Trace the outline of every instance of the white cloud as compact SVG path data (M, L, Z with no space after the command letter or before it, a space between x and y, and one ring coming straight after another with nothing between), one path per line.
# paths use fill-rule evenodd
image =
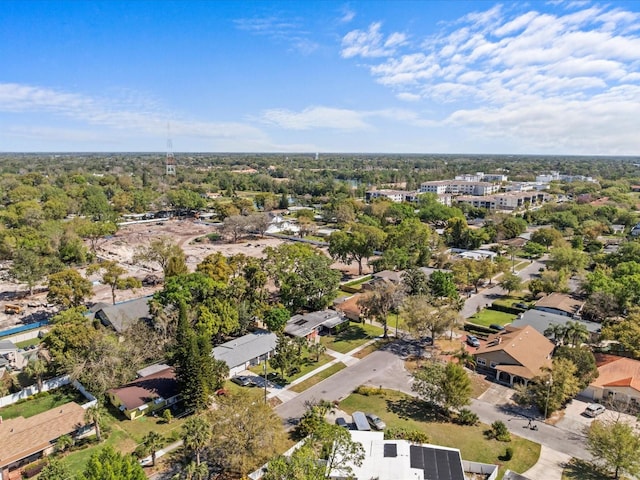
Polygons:
M395 32L389 35L385 38L381 31L381 22L371 23L367 31L359 30L354 30L346 34L342 40L342 49L341 54L343 58L349 58L358 56L366 58L384 57L394 54L397 47L406 43L406 34Z
M603 146L640 153L640 138L634 139L633 115L638 118L639 108L621 107L626 102L640 102L635 93L640 81L640 15L623 9L587 3L579 5L563 3L554 8L537 11L525 6L496 6L488 10L469 14L426 39L418 46L405 43L402 52L385 53L380 24L373 24L367 32L351 32L350 51L343 47L343 57L359 56L369 59L367 67L377 82L392 89L398 99L415 102L418 97L457 109L446 121L451 125L470 127L486 136L514 135L536 147L552 143L585 151L581 146ZM603 102L604 98L617 108L609 108Z
M41 87L11 83L0 84L0 111L17 114L24 113L50 114L75 121L81 125L75 129L66 129L67 132L76 132L79 136L95 135L88 130L91 126L109 127L109 133L104 133L103 138L118 132L135 135L166 137L166 124L170 119L172 134L177 136L215 139L226 139L231 138L266 141L267 137L261 130L250 125L237 122L207 122L182 118L170 112L161 110L153 103L141 105L140 100L130 101L131 95L120 98L103 99ZM33 128L26 126L15 125L13 133L18 136L41 134L45 135L49 131L41 127Z
M371 127L363 120L363 115L355 111L351 110L318 106L319 107L310 107L300 112L296 112L286 109L272 109L262 112L262 120L269 123L285 129L298 130L305 130L319 128L324 128L344 130L359 130Z
M348 23L352 21L356 16L356 12L347 6L346 6L342 8L341 13L342 15L339 20L342 23Z
M234 20L236 27L240 30L246 31L252 34L262 36L269 38L275 42L285 43L289 45L291 49L295 50L305 55L312 53L320 47L313 39L312 41L310 32L305 28L302 20L297 18L286 18L278 16L269 16L265 17L260 17L242 18Z

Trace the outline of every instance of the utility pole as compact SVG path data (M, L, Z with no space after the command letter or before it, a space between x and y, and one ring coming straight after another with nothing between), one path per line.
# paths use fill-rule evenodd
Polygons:
M553 382L552 376L550 373L549 380L546 382L548 387L547 392L545 404L544 418L543 421L546 421L548 409L548 405L549 401L551 387Z

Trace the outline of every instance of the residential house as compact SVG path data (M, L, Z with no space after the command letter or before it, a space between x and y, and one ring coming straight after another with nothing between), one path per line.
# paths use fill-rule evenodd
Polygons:
M536 302L534 308L537 310L543 311L572 318L578 316L584 304L585 303L570 295L556 292L557 293L552 293L542 298Z
M350 297L337 300L334 303L334 308L338 310L344 314L349 320L356 322L363 322L362 314L362 310L358 303L360 299L364 297L364 295L359 293Z
M257 330L252 333L248 334L225 343L213 348L212 353L213 357L218 360L222 360L226 362L230 371L230 376L234 376L249 367L257 365L261 362L269 358L276 348L277 341L277 337L274 333L263 330Z
M113 329L120 334L127 330L131 326L140 320L150 320L151 316L148 303L152 296L143 297L114 304L98 303L90 309L90 318L96 318L104 325Z
M537 309L530 309L521 314L520 317L512 322L510 326L517 328L523 328L526 326L531 326L537 331L542 334L552 325L559 325L566 326L568 322L578 322L586 327L591 337L594 342L600 335L601 324L580 319L573 320L572 318L565 315L560 315Z
M596 353L595 356L599 375L582 393L582 395L594 401L605 403L613 402L619 405L629 406L634 410L640 409L640 361L624 357L607 354Z
M489 336L485 345L477 348L473 353L476 363L477 370L489 373L500 382L508 384L512 386L516 383L527 383L541 373L542 368L551 366L551 355L556 345L531 326L518 329L509 326L502 333Z
M12 342L9 340L0 340L0 373L6 369L21 370L25 367L29 360L28 356Z
M76 438L89 433L94 429L90 426L85 426L85 409L74 401L27 418L19 417L0 421L0 480L7 480L11 478L21 478L21 476L15 476L14 472L24 466L54 451L56 441L63 435L69 435Z
M294 337L306 338L310 342L315 343L319 341L319 336L325 333L329 333L334 331L342 325L348 323L349 319L339 311L327 309L326 310L294 315L287 322L284 329L284 332Z
M351 468L353 477L348 476L339 458L335 463L335 467L329 472L328 478L338 480L349 478L354 478L358 480L369 480L375 478L379 480L413 480L417 479L466 480L465 470L471 474L479 474L483 479L494 480L498 473L498 466L471 462L464 462L458 449L427 444L417 444L406 440L390 439L384 439L384 432L351 430L349 432L353 441L361 444L364 452L364 458L360 466L347 461L346 466Z
M121 387L108 390L107 395L111 404L117 408L128 418L132 420L152 412L172 405L178 401L179 391L178 383L175 377L175 372L172 367L168 367L154 373L139 378Z

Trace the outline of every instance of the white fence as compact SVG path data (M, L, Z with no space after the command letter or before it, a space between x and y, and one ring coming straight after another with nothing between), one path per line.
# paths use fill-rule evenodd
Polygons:
M462 460L464 472L473 473L484 475L488 475L487 480L495 480L498 475L498 466L496 465L473 462Z
M66 375L43 381L42 392L59 388L70 383L90 401L81 406L86 409L93 405L97 402L96 398L88 392L86 390L79 382L75 381L71 382L70 376ZM0 398L0 408L13 404L21 400L25 399L39 392L36 385L31 385L18 392Z

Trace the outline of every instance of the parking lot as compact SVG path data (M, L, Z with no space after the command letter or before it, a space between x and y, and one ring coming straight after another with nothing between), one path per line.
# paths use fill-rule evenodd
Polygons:
M590 403L594 403L593 401L583 397L578 397L566 406L563 418L556 423L556 426L563 429L573 431L582 431L589 426L594 419L583 414L585 410ZM615 421L620 419L630 424L635 426L636 430L640 432L640 425L636 417L632 415L617 412L608 408L607 410L596 418L606 421Z

